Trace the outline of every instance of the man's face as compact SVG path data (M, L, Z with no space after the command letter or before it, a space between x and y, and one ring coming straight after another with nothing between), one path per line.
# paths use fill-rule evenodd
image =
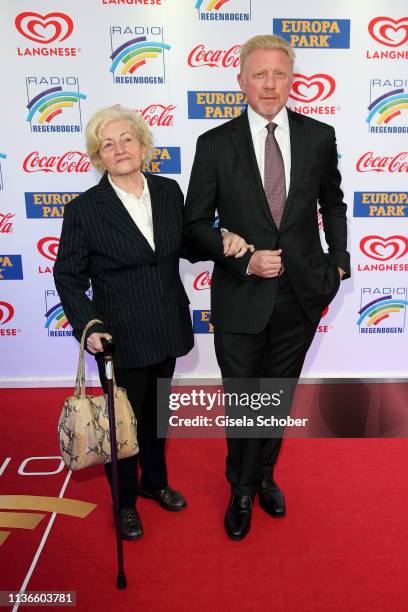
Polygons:
M258 49L251 52L248 56L242 72L237 78L242 92L246 94L249 104L253 110L268 121L272 121L275 116L286 104L292 85L292 69L288 55L280 49Z

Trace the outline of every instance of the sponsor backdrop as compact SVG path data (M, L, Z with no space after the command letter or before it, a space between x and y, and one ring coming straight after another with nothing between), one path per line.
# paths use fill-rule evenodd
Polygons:
M324 313L304 369L304 376L401 376L406 374L408 260L408 162L407 141L408 119L408 20L405 1L400 0L357 3L351 0L337 2L335 7L323 0L293 1L279 6L266 0L73 0L4 2L0 10L2 23L1 56L7 61L3 72L2 125L0 144L0 302L1 384L63 384L73 379L78 347L60 303L52 277L65 204L99 180L85 153L83 129L92 113L103 106L121 103L141 113L154 134L156 153L147 170L177 179L185 193L198 134L242 113L246 101L236 83L241 42L258 33L277 33L289 41L297 51L295 78L288 105L296 111L336 126L340 165L348 211L353 270L352 280L342 285L336 300ZM190 298L196 341L195 349L178 363L178 375L219 376L214 354L209 300L212 266L207 262L193 265L182 260L181 274ZM95 368L89 359L88 377L96 378Z

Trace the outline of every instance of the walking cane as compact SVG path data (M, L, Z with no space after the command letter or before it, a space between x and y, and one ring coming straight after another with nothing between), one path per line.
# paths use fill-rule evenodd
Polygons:
M125 589L127 585L126 577L124 571L123 549L120 525L120 503L119 496L118 467L116 437L116 425L113 386L113 369L112 354L114 350L114 345L112 341L101 338L104 353L105 369L105 373L107 384L107 390L109 418L110 438L111 448L112 482L113 503L117 550L118 567L117 584L117 589Z

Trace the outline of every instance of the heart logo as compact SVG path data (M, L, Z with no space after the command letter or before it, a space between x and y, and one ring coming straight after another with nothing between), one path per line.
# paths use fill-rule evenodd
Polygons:
M38 241L37 246L38 250L42 256L52 261L56 261L57 253L59 245L60 239L56 237L44 237Z
M15 23L17 30L24 36L32 41L43 44L47 44L56 41L61 42L67 38L72 33L74 25L72 19L66 14L57 12L48 14L43 16L37 13L29 12L24 12L16 16Z
M335 80L330 75L321 73L309 76L298 73L294 73L293 78L292 91L291 89L290 97L296 101L309 103L318 100L323 101L333 94L336 87Z
M14 314L14 310L13 306L9 303L2 301L0 301L0 324L4 325L5 324L11 320Z
M391 18L382 16L371 20L368 26L368 30L372 38L381 44L392 47L397 47L402 45L408 41L408 16L397 20Z
M374 235L370 235L363 238L360 242L360 249L365 255L373 259L381 261L386 261L393 258L398 259L404 256L408 251L408 238L400 235L396 235L386 238Z

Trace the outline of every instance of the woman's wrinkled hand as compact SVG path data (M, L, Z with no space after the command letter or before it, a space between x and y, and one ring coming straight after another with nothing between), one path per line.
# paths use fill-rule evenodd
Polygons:
M86 343L87 349L90 353L95 354L99 352L103 352L103 346L102 348L101 338L105 338L110 341L113 337L107 333L100 333L94 332L88 336Z
M225 257L233 256L236 258L242 257L248 250L252 253L256 250L253 244L247 244L245 240L240 236L232 232L226 231L223 234L223 253Z

